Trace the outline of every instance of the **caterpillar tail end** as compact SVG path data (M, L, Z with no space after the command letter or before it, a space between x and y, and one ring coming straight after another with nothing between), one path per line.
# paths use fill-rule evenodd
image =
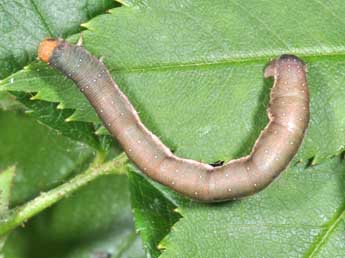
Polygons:
M41 42L38 49L38 56L40 60L46 63L49 63L49 60L52 55L53 52L57 45L58 45L59 41L58 39L47 38L42 41Z
M274 61L273 59L265 69L264 72L264 78L274 77L274 76L276 73L276 66L277 60L275 59Z
M305 72L307 72L307 66L301 59L294 55L288 54L283 54L278 58L271 61L267 66L264 71L264 76L265 78L274 77L276 74L277 76L277 67L282 64L298 65L302 67Z

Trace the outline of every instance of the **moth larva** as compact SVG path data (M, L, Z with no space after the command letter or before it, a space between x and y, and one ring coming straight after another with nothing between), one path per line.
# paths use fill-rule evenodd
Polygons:
M137 165L140 170L153 179L185 195L197 200L207 202L214 202L235 199L256 193L270 184L287 166L297 151L303 139L309 120L309 96L306 77L306 66L298 57L291 55L282 55L267 66L264 73L265 78L274 76L274 85L271 91L268 111L269 123L261 133L249 155L245 157L231 161L221 166L214 167L210 165L187 159L177 157L153 134L144 126L132 105L113 80L103 63L80 46L72 45L63 40L57 39L45 39L39 46L38 55L41 60L48 63L72 79L87 98L110 133L121 144L129 159Z

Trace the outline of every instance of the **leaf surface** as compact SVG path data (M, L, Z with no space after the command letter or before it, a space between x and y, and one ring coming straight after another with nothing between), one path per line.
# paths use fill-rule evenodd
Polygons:
M20 69L35 58L38 44L44 37L63 37L79 31L79 25L94 16L116 5L112 0L103 0L99 1L93 0L89 1L83 0L82 1L74 0L70 1L66 0L57 1L51 0L44 1L30 0L12 0L10 1L2 1L0 4L0 30L1 34L0 51L0 79L5 77Z
M305 169L304 165L300 164L289 169L269 187L261 192L243 200L214 204L203 204L188 200L166 188L150 180L138 180L134 182L146 188L154 187L169 200L177 206L177 210L182 217L173 227L171 231L159 245L163 252L160 257L312 257L341 257L345 250L343 244L344 238L345 204L344 194L345 164L342 158L336 157L319 165ZM153 197L148 195L141 202L142 208L151 204ZM143 220L140 228L144 228L149 224ZM147 220L155 218L152 216L148 216Z
M305 60L308 66L308 78L311 94L311 118L309 130L295 161L313 159L314 164L325 162L314 168L306 169L302 166L291 167L274 185L263 192L245 200L218 205L202 205L191 202L183 202L173 194L159 188L178 208L183 217L176 225L176 229L161 244L165 249L162 257L227 257L231 254L236 257L332 257L343 254L344 193L344 162L336 159L326 161L329 157L339 154L344 148L344 114L345 50L344 1L323 1L175 1L168 3L164 1L135 1L125 0L123 7L112 10L111 14L101 15L85 24L84 47L96 56L104 56L106 64L115 79L137 109L145 125L162 139L177 155L207 162L236 158L248 154L257 137L267 122L266 109L272 81L263 79L263 69L270 59L284 53L296 54ZM74 86L60 74L38 62L2 81L0 88L4 90L36 92L35 99L61 103L59 107L76 110L69 120L99 123L94 111ZM147 238L145 244L154 251L157 240L156 236ZM153 215L149 215L136 227L147 228ZM166 229L164 225L156 235L162 236ZM150 203L152 196L145 201Z
M147 183L146 179L139 175L133 172L132 171L129 175L131 198L131 203L136 223L136 228L143 240L144 246L147 252L147 257L157 257L161 254L157 247L161 239L170 232L172 226L177 222L180 217L174 210L176 206L168 200L160 193L158 189Z
M263 70L270 58L285 53L292 53L302 57L308 64L312 115L308 135L295 161L313 158L315 164L344 150L344 137L345 119L343 110L345 98L343 88L345 77L341 71L345 68L344 58L345 26L338 26L342 21L340 14L345 8L343 1L334 1L326 8L322 2L304 3L293 1L276 1L244 2L240 1L192 2L178 1L169 4L155 1L140 1L131 5L113 9L110 15L101 15L85 24L87 30L84 34L85 48L96 56L103 56L115 79L139 112L144 123L179 155L208 162L236 158L248 153L267 121L266 111L269 90L273 81L263 79ZM77 110L69 119L100 123L95 113L80 92L65 78L42 63L36 63L3 81L1 88L7 90L37 92L35 98L60 103L60 107ZM314 13L322 14L323 19L318 19Z
M127 180L126 176L109 175L98 179L85 186L72 195L68 198L60 202L31 220L24 228L18 229L11 234L4 248L5 258L42 258L46 257L55 258L88 258L108 256L122 258L137 258L144 257L141 241L135 233L129 201L129 196Z
M5 170L0 172L0 216L7 212L9 207L10 197L12 189L13 177L14 179L15 171L15 167L10 167Z
M3 171L0 171L0 217L4 216L8 211L9 208L10 196L12 188L12 184L15 173L15 166L14 168L13 166L8 168ZM0 237L0 257L3 257L3 248L7 239L7 235L5 236Z
M11 206L18 204L30 199L35 196L41 191L45 191L58 184L70 176L83 166L93 155L92 149L84 144L74 142L67 138L62 136L22 114L9 112L0 112L0 147L1 151L0 160L0 169L4 169L14 164L16 165L16 175L14 179L12 192L10 202Z

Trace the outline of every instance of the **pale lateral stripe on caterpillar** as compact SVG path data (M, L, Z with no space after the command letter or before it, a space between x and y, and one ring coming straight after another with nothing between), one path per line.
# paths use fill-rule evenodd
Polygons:
M302 142L309 120L309 96L306 77L306 65L297 57L290 55L283 55L279 58L270 62L264 73L265 78L274 76L274 84L271 91L268 112L270 121L257 140L249 156L234 160L217 167L191 160L177 157L154 135L144 126L132 105L113 80L103 63L80 46L71 45L64 40L56 39L47 39L41 42L38 52L39 58L59 70L74 81L85 95L112 136L116 138L121 145L131 161L135 163L140 170L153 179L185 195L197 200L207 202L214 202L235 199L256 193L270 184L287 166L297 151Z

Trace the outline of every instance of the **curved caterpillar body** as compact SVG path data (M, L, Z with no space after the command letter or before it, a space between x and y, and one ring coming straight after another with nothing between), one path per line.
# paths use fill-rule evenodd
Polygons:
M137 165L141 171L153 179L185 195L197 200L207 202L214 202L235 199L250 195L259 191L269 185L287 166L297 151L303 139L309 120L309 96L306 77L306 65L298 58L291 55L283 55L279 58L270 62L264 73L265 78L274 76L274 85L271 91L268 112L269 122L258 138L249 156L234 160L217 167L191 160L177 157L154 135L143 125L137 113L127 98L113 80L103 63L80 46L72 45L63 40L47 39L41 42L38 53L40 59L54 67L73 80L85 95L110 133L115 137L122 146L129 159Z

